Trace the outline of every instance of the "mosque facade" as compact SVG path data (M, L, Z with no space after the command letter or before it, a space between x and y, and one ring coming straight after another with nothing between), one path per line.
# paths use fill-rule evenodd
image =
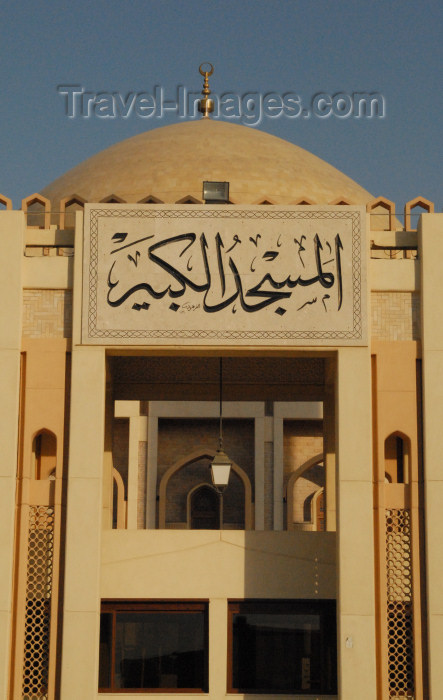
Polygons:
M443 218L423 196L406 203L402 226L389 199L371 195L348 177L309 152L257 130L208 119L151 130L120 143L85 161L13 210L9 198L0 194L2 323L1 490L3 525L0 543L1 569L0 684L2 697L25 700L194 697L307 698L439 700L443 695L443 594L441 429L443 414L443 334L439 306L443 293L439 251L443 254ZM210 467L222 448L231 466L227 488L214 486ZM215 194L202 198L204 184L215 184Z

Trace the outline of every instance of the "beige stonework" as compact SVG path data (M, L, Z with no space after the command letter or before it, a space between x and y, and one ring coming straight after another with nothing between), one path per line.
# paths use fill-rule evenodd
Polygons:
M306 462L315 456L323 452L323 429L321 421L304 421L284 420L284 472L285 478L289 477L291 473L295 471Z
M35 338L70 338L72 334L72 291L65 289L24 289L23 294L23 324L22 333L24 337Z
M313 523L314 510L313 507L313 496L321 489L325 487L325 473L323 465L314 465L307 470L294 484L294 496L293 523Z
M159 424L158 467L158 487L163 476L172 465L184 459L190 454L207 453L208 448L213 450L217 447L219 426L217 420L206 420L160 419ZM166 495L166 527L177 526L186 527L187 519L187 494L202 483L211 483L208 459L201 459L176 472L169 480ZM242 420L225 420L223 426L224 446L231 458L248 476L252 484L254 484L254 429L252 421ZM224 523L236 525L244 521L244 491L239 478L232 474L229 487L224 497Z
M203 451L209 447L216 449L218 443L219 425L217 420L169 419L160 419L159 424L158 472L158 483L171 465L190 454L199 450ZM254 479L254 444L253 421L225 419L223 423L224 446L232 459L246 472L253 483Z
M284 476L286 487L287 508L286 513L288 530L294 524L311 523L313 515L312 498L317 491L325 486L325 477L323 460L320 460L321 466L311 463L314 458L323 454L323 428L322 421L316 420L285 420L283 429L284 451ZM296 477L290 480L292 474L308 463L312 465ZM288 489L292 489L292 494L287 493Z
M146 526L146 506L147 486L146 482L147 472L146 474L147 466L147 451L148 445L146 441L139 441L138 464L138 483L137 506L137 526L140 530Z
M151 194L162 202L177 202L189 196L201 202L203 180L229 180L232 202L253 203L264 200L287 204L309 197L312 202L325 204L340 196L361 205L373 200L373 196L344 174L308 151L256 129L208 119L188 122L149 131L115 145L85 161L52 183L42 192L52 200L54 212L60 210L60 199L77 193L90 202L100 202L113 192L127 202L139 202Z
M396 340L400 341L419 340L421 336L420 327L420 295L416 292L371 292L371 338L379 340Z
M102 599L201 599L209 601L209 699L225 698L228 657L227 607L229 599L333 599L337 602L338 686L336 700L372 700L395 696L442 700L443 587L441 428L443 424L443 327L439 302L443 215L423 214L418 233L399 230L391 202L373 198L356 184L311 154L256 130L206 120L148 132L99 154L47 188L54 222L46 229L26 228L26 212L0 211L0 232L6 251L1 261L0 290L7 301L1 317L0 497L3 520L0 543L0 697L9 700L30 695L23 685L24 653L41 642L40 620L29 620L36 597L27 593L27 575L33 565L28 535L30 509L54 508L54 534L50 632L44 634L50 657L35 660L33 696L71 700L115 697L96 686L100 659L100 612ZM345 346L335 336L319 347L307 336L303 345L271 335L260 345L254 337L183 344L177 336L155 343L142 334L131 347L104 335L102 347L83 346L81 333L83 282L83 212L76 214L75 253L72 232L57 229L60 199L67 205L74 195L114 215L124 210L153 212L151 222L172 214L166 232L178 234L176 213L195 224L201 211L217 226L223 212L254 211L254 220L271 222L283 210L305 212L315 234L315 212L329 212L333 222L371 201L360 230L371 230L358 244L364 266L357 269L363 305L372 311L372 328L364 308L360 319L369 327L364 345ZM191 529L192 490L210 482L208 466L218 445L220 356L223 360L223 422L226 450L234 461L230 485L223 495L223 529ZM232 207L200 206L202 179L230 180ZM325 305L336 231L331 226L330 250L319 249L323 274L307 307ZM235 330L261 331L257 315L240 310L251 326L244 329L237 306L226 323L213 323L218 313L207 313L215 331ZM266 265L284 257L272 224L266 224ZM415 688L408 694L393 687L404 672L403 650ZM404 566L394 600L389 599L396 560ZM176 315L168 307L156 317L161 333ZM232 258L255 236L249 222ZM316 505L325 484L326 530ZM128 262L132 247L122 250L122 262L139 271L137 257ZM150 697L166 700L177 695L162 687ZM209 267L221 269L213 238ZM104 204L111 194L134 204ZM182 248L167 260L184 264ZM118 492L118 511L113 523L113 490ZM140 698L140 690L127 689L126 698ZM135 309L132 314L141 320L148 311ZM394 481L402 471L408 476L404 483ZM61 600L64 614L53 613ZM49 673L47 691L41 677Z
M0 569L3 573L0 579L0 696L7 698L9 681L11 673L11 639L13 639L13 571L17 564L14 527L17 485L16 484L19 429L19 409L21 376L20 361L21 300L22 277L21 272L21 259L24 237L24 218L22 213L7 211L1 212L2 220L1 238L2 242L2 262L5 261L0 278L0 294L7 302L2 309L0 340L0 382L2 389L2 400L0 404L0 438L2 446L0 464L0 505L2 516L2 524L0 540Z
M423 374L424 454L426 552L427 570L427 613L429 658L429 697L433 700L439 700L443 695L443 680L442 649L441 645L443 625L443 589L441 584L443 571L443 511L442 507L443 487L442 453L443 397L443 334L440 309L438 301L442 297L443 289L440 262L443 246L442 230L443 222L443 214L426 214L421 217L419 228L419 236L421 257L422 289Z
M274 514L273 504L274 500L273 477L273 443L269 442L265 442L264 451L264 487L265 491L264 498L264 514L265 530L273 530Z
M215 209L207 206L159 205L154 210L150 205L88 204L85 208L85 232L83 244L83 284L82 343L98 345L169 345L290 346L367 345L366 254L366 215L362 206L284 207L230 207Z
M113 426L113 460L114 468L116 468L122 477L125 488L125 492L127 492L128 482L128 453L129 431L129 420L122 418L115 418Z

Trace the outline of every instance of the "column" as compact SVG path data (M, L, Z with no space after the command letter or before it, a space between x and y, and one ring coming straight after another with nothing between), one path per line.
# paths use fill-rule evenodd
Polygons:
M443 254L443 214L426 214L421 216L419 224L419 251L421 263L421 313L422 335L423 389L423 422L425 501L426 563L427 591L429 688L429 700L440 700L443 696L443 666L442 662L443 616L443 588L442 584L443 570L443 478L442 455L443 401L443 328L440 308L443 291L443 280L441 272L441 258Z
M129 422L128 468L128 479L126 501L127 499L127 529L137 529L138 489L138 465L139 453L140 431L140 401L115 401L115 418L127 418Z
M14 525L18 440L20 377L21 320L22 308L22 263L25 225L23 212L6 211L0 213L0 228L2 247L0 282L0 297L3 301L1 313L0 338L0 384L2 392L0 406L0 442L1 446L0 471L0 510L2 518L0 534L0 609L0 697L8 698L8 688L12 610L12 589L14 554Z
M127 519L127 529L137 529L138 490L138 463L139 453L140 431L140 407L139 402L135 401L134 411L134 415L131 415L129 419L129 438L128 471Z
M335 402L334 377L335 369L332 361L328 358L327 363L325 389L323 419L324 453L326 508L326 531L336 531L336 457L335 434Z
M227 641L228 637L227 618L227 605L226 598L210 598L209 608L209 698L226 698L226 672L228 660L227 657Z
M155 415L151 415L151 403L149 413L147 424L147 437L148 441L147 452L146 498L146 528L151 529L156 529L157 482L157 466L158 444L158 417Z
M61 693L62 700L74 700L96 697L98 689L98 678L101 544L105 403L106 386L105 353L104 348L74 347L72 358L70 441L68 476L66 543L65 556L65 580Z
M283 530L284 523L283 494L284 458L284 440L283 419L282 414L278 412L278 408L274 403L273 434L273 475L273 506L274 530L279 531Z
M264 495L265 489L264 478L265 480L264 469L264 445L270 438L266 435L265 430L269 424L269 417L261 416L255 416L254 422L255 460L255 530L265 530L265 499Z
M373 521L372 414L371 405L371 365L369 348L339 348L337 355L336 407L337 429L337 530L338 598L337 603L339 696L341 700L374 700L376 695L375 612L375 595Z

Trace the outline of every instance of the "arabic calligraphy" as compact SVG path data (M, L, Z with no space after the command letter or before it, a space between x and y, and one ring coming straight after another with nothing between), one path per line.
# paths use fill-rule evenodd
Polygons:
M85 205L83 242L81 339L83 343L99 345L146 345L311 346L365 345L367 341L367 278L365 207L349 206L302 207L290 206L258 207L223 207L174 205L92 204Z
M269 308L280 316L284 315L292 304L297 312L305 311L317 303L326 314L334 307L338 313L343 303L342 257L344 246L339 232L328 236L316 233L312 236L283 235L280 231L270 238L258 233L251 235L218 232L214 235L193 231L165 236L153 234L143 235L132 240L128 232L117 231L112 235L109 268L107 276L107 304L115 309L129 302L133 311L149 311L153 302L167 297L175 302L168 307L175 312L181 307L181 312L201 308L206 314L213 314L228 308L235 314L239 308L249 315ZM190 292L197 296L189 300Z

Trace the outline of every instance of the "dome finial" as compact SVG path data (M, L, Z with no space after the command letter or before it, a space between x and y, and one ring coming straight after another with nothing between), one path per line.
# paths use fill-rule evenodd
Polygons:
M203 98L199 102L198 110L202 113L203 118L209 118L210 113L214 111L214 104L213 100L208 97L211 92L209 85L209 76L213 75L214 68L212 64L208 62L209 63L202 63L199 68L199 72L204 78L204 82L202 92Z

